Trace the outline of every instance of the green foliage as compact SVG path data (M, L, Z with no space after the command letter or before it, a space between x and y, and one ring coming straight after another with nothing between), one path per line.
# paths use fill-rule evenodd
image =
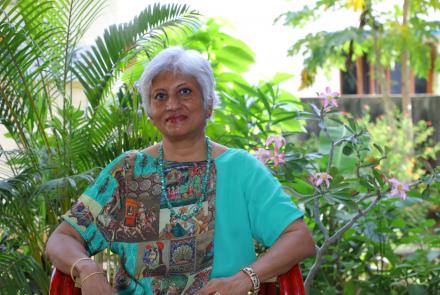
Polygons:
M432 169L430 162L436 161L436 155L440 150L440 143L434 144L431 137L434 133L434 128L428 125L428 122L422 120L413 125L412 129L414 141L408 141L404 139L407 131L411 126L409 119L399 114L395 115L396 126L392 129L384 118L380 117L374 122L372 122L368 113L364 112L362 119L363 124L367 127L368 131L375 143L384 148L390 151L387 157L381 164L381 169L389 175L393 175L399 179L407 181L413 181L422 177L426 172L426 170ZM370 155L373 159L380 157L378 150L373 150Z
M341 116L333 110L313 105L300 113L300 118L318 122L321 129L320 135L303 146L295 144L292 138L285 148L287 162L281 167L273 167L274 174L280 179L292 196L306 211L306 221L313 231L315 239L320 249L318 257L306 260L303 269L308 281L311 273L316 276L310 286L310 294L417 294L435 294L440 288L438 260L440 256L434 245L440 244L439 228L434 226L435 222L428 217L428 212L438 210L439 201L436 196L440 193L440 176L438 168L423 171L423 176L419 176L408 193L406 201L390 196L392 184L387 181L387 177L396 176L400 179L401 174L383 168L385 161L396 156L380 141L376 141L375 134L369 134L364 123L345 116ZM312 177L317 172L326 172L332 176L329 187L325 185L316 186ZM316 274L313 270L317 262L320 267ZM422 133L416 133L416 137L423 137ZM339 241L337 233L342 233ZM431 134L429 129L425 135ZM358 214L364 215L357 219Z
M33 257L19 253L0 253L0 286L2 294L48 294L48 290L49 280L40 264L35 261Z
M388 68L392 68L394 64L399 62L403 51L408 50L410 57L410 66L417 76L426 77L429 69L434 68L430 61L431 46L436 43L436 33L440 28L440 22L436 20L427 20L426 16L430 15L433 11L438 12L440 1L410 1L408 25L401 24L401 20L403 12L401 6L395 5L388 11L383 10L381 3L386 1L357 1L331 0L329 1L313 1L297 11L289 11L279 16L275 21L283 21L285 26L302 27L311 23L325 14L329 15L336 10L344 10L348 13L354 13L350 10L361 10L359 17L359 25L332 32L324 31L309 34L304 38L296 41L289 50L290 55L303 54L304 63L302 88L310 86L314 80L314 73L321 68L327 69L335 67L345 71L348 63L366 54L372 64L377 61Z

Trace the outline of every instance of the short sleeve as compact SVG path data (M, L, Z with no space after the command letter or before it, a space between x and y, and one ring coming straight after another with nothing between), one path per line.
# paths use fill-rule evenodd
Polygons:
M105 204L111 200L119 185L114 173L120 166L124 165L125 152L114 160L101 171L94 183L89 186L81 195L71 208L61 218L68 223L79 233L86 243L86 247L89 257L104 250L109 246L108 240L99 229L97 225L97 219Z
M246 164L248 177L245 180L245 186L246 188L245 195L247 202L252 233L254 238L266 246L271 246L278 238L290 223L299 218L303 217L303 212L297 208L289 196L284 191L280 183L262 163L249 154L247 154Z

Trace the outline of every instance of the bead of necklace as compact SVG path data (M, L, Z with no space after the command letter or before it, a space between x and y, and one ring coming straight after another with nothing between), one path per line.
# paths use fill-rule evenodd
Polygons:
M206 197L209 178L210 174L212 158L212 146L210 141L208 137L206 137L207 153L207 160L206 169L202 179L201 195L198 199L195 207L192 208L190 212L186 213L180 213L175 211L168 197L166 186L166 181L164 168L163 147L162 142L159 147L159 160L158 158L159 166L159 171L161 182L161 197L165 200L166 204L170 211L172 216L185 221L195 216L200 210Z

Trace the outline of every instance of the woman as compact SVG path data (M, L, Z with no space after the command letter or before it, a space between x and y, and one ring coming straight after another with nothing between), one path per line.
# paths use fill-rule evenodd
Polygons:
M64 220L49 238L46 252L56 268L70 274L80 282L83 294L109 294L112 290L100 267L88 257L108 248L118 255L121 264L115 279L115 287L120 294L245 294L250 290L258 291L259 283L285 272L304 258L314 254L314 242L302 218L302 214L283 191L279 183L264 166L245 151L226 147L205 138L205 127L217 101L213 74L209 63L197 52L174 47L163 50L147 66L140 80L140 89L146 113L162 135L162 142L142 150L124 153L103 169L96 181L81 196L72 209L63 216ZM272 248L256 261L253 238Z

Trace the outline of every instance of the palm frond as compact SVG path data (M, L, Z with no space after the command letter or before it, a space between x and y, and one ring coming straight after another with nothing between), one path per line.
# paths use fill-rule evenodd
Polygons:
M28 127L34 125L38 128L40 134L47 148L50 149L47 139L47 135L45 131L44 121L37 110L38 106L33 94L33 89L38 89L43 81L36 78L41 69L40 65L43 58L42 52L46 50L47 46L45 41L51 32L49 31L42 31L40 26L44 20L38 20L37 14L44 13L51 7L48 5L40 5L36 3L28 3L26 4L14 6L7 12L0 14L0 35L2 39L0 43L0 95L2 99L0 114L3 124L13 130L19 130L20 140L24 146L28 146L28 140L25 139L25 133L32 134ZM4 6L6 2L2 2L0 6ZM27 20L32 20L32 23L28 23Z
M87 97L92 106L95 107L99 104L102 98L107 94L118 75L125 67L132 58L141 50L145 51L147 55L152 53L157 48L165 43L167 29L174 29L189 30L197 25L197 18L198 14L185 5L170 4L166 5L156 4L148 7L129 23L118 25L113 25L106 29L103 36L98 38L95 45L86 53L81 54L81 58L75 61L73 71L83 86ZM147 42L151 47L145 46ZM139 47L143 42L143 48Z
M53 9L47 17L47 27L55 30L48 42L52 50L47 54L51 54L51 58L54 62L54 70L58 68L58 72L60 76L56 79L59 83L61 94L65 91L65 84L67 83L72 61L80 40L84 35L91 24L97 17L107 0L64 0L62 1L51 1L53 5Z
M48 294L48 288L49 282L48 277L41 265L36 262L34 258L19 253L7 252L0 252L0 289L2 294Z

